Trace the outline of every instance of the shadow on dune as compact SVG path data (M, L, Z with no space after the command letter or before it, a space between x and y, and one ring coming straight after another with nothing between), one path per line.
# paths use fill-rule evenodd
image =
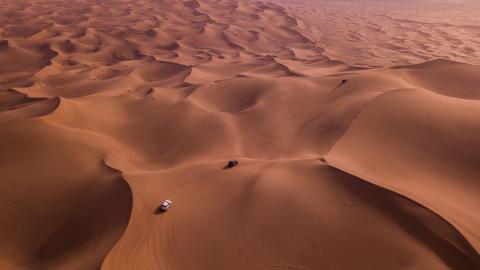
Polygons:
M88 190L76 208L72 210L69 217L65 221L46 241L38 250L39 267L42 266L42 269L57 269L62 263L58 264L54 261L58 258L61 262L64 258L68 258L73 261L77 260L78 253L90 253L92 260L86 264L82 263L76 264L93 267L89 269L100 269L102 262L126 229L132 209L132 193L130 188L119 172L103 164L105 170L109 171L109 175ZM49 261L55 262L49 267L45 268ZM76 257L69 257L73 255Z
M473 270L480 268L480 258L478 253L459 231L441 216L411 199L382 187L374 184L331 166L330 169L340 176L338 180L345 188L359 199L368 204L371 208L381 212L403 228L405 232L421 242L437 255L451 269ZM353 178L358 181L352 181Z

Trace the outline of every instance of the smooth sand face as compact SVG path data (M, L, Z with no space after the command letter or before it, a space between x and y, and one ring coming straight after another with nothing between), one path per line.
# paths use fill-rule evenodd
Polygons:
M368 67L376 67L419 63L440 58L479 65L480 59L480 2L465 0L408 0L404 1L384 0L283 0L279 0L275 1L284 4L296 15L306 21L317 35L316 39L326 51L325 55L335 59L341 60L349 64Z
M201 270L306 269L480 269L480 182L480 88L480 66L438 59L420 64L370 69L361 69L327 57L330 51L317 40L318 34L294 13L276 4L235 0L163 1L77 1L1 1L0 32L0 269L197 269ZM387 62L399 55L399 62L414 60L409 53L401 51L375 59ZM160 213L157 209L165 198L174 202L168 213ZM238 167L223 169L229 159L239 160ZM344 54L346 62L356 55ZM444 41L438 52L446 52ZM347 44L338 42L339 51Z

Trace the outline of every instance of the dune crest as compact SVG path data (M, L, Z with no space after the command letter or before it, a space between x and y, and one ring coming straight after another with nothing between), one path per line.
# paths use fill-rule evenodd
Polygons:
M234 0L150 1L125 0L37 1L20 2L5 0L0 11L0 215L0 269L251 269L480 269L479 193L480 129L477 119L480 114L478 66L443 60L381 68L360 68L326 56L329 52L316 41L315 30L286 8L273 3ZM158 207L164 198L174 201L168 213L159 214ZM222 169L231 158L239 161L238 167Z

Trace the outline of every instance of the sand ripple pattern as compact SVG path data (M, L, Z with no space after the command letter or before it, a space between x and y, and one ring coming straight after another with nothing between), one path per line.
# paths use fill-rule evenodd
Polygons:
M275 4L251 1L217 0L180 1L174 0L136 1L131 0L27 1L0 0L0 269L105 269L284 270L345 269L480 269L480 196L480 136L480 79L478 66L443 60L377 69L360 69L325 56L330 52L317 43L314 30L285 8ZM165 197L174 202L170 212L161 214L156 210ZM239 159L240 165L230 170L222 169L228 159Z
M326 50L326 55L353 65L368 67L374 67L409 64L414 64L441 58L478 65L480 64L480 4L476 1L457 1L453 0L437 1L422 0L418 1L376 1L368 0L354 1L342 0L338 1L326 0L313 1L309 0L296 1L286 0L277 1L286 5L292 13L304 19L311 27L316 36L315 40Z

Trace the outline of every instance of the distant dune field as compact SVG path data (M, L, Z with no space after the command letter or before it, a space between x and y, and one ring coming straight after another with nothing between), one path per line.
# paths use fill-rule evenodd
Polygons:
M25 270L128 270L324 270L480 269L480 68L478 64L478 29L465 12L465 27L434 23L434 17L405 18L406 10L381 17L358 1L283 7L278 3L232 0L128 0L26 1L0 0L0 269ZM168 211L162 214L157 209L165 198L174 202ZM228 160L238 160L238 166L224 170Z
M309 24L320 45L326 50L325 55L353 65L373 67L419 63L440 58L480 65L480 2L467 0L405 0L401 1L387 0L278 0L274 2L285 4L295 15L300 17Z

